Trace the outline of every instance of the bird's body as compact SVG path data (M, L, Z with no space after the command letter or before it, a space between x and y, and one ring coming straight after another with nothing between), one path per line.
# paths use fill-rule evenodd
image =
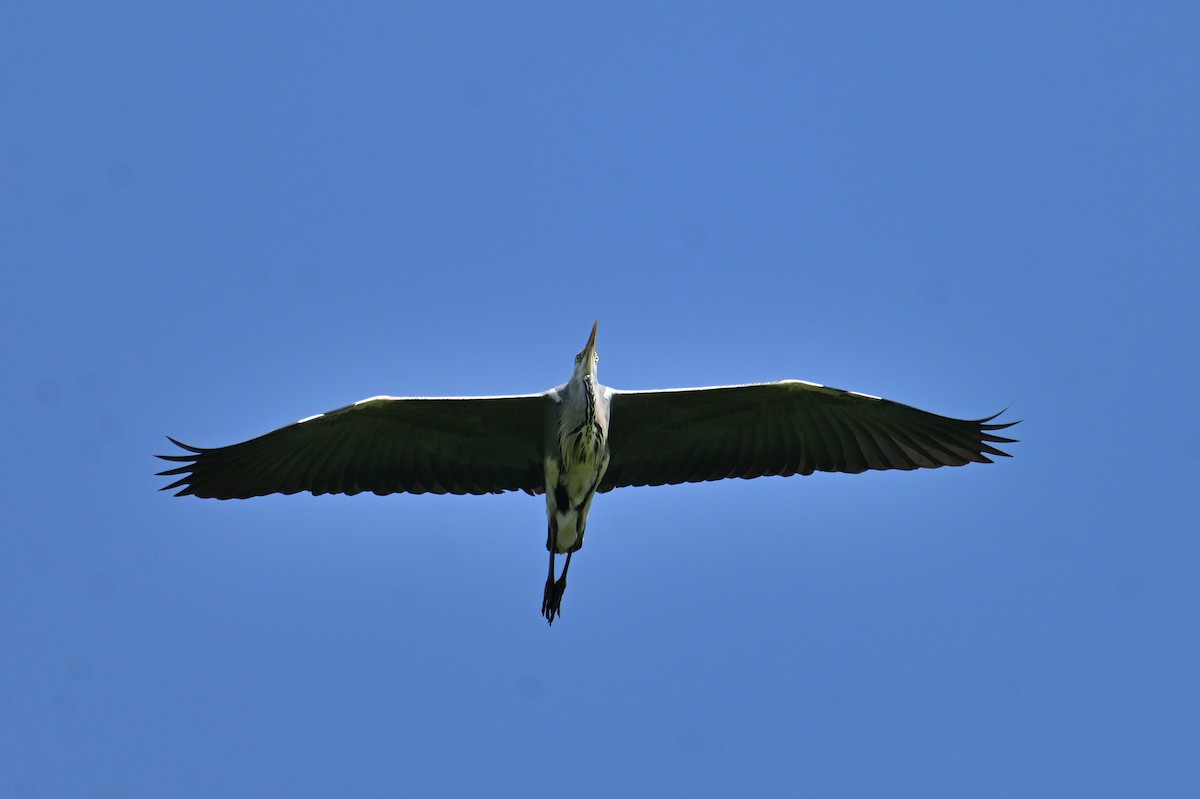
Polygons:
M548 430L544 440L545 451L544 466L548 520L554 532L557 552L561 554L579 549L582 543L587 514L593 496L608 465L609 453L607 444L608 422L608 397L598 390L592 380L584 382L582 398L572 396L570 383L549 393L550 399L559 407L559 413L547 415Z
M596 324L584 349L577 355L571 381L547 393L553 408L546 416L547 428L544 438L544 488L547 503L549 568L542 609L543 616L551 623L558 614L572 554L582 547L587 520L593 498L607 469L610 458L608 443L609 395L599 384L596 375L598 356L595 351ZM565 553L567 557L561 577L555 581L555 555Z
M594 328L568 382L544 393L501 397L429 398L375 397L289 425L246 442L213 449L191 447L171 439L187 453L158 457L183 464L159 474L182 476L166 487L184 494L230 500L277 493L495 493L516 490L546 494L549 570L541 612L551 623L558 614L572 554L581 548L594 494L622 486L670 484L762 476L957 466L972 462L991 463L989 455L1008 456L992 444L1013 442L994 433L1015 423L952 419L869 395L798 381L656 391L616 391L598 383ZM567 555L561 577L555 580L555 555Z

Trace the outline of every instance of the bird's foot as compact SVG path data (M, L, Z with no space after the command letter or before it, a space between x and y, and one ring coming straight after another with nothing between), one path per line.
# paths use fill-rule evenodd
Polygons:
M548 578L545 586L542 610L543 616L551 626L555 618L561 615L561 600L566 587L565 576L556 581Z

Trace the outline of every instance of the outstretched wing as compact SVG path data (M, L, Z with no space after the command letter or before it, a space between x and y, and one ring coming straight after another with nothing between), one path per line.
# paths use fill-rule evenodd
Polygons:
M447 398L409 398L375 397L277 429L258 438L224 447L205 449L170 440L188 453L157 456L183 465L159 473L180 478L163 489L180 489L176 494L225 499L300 492L356 494L365 490L382 495L396 492L470 494L498 493L520 489L532 494L543 491L542 441L546 394L499 397Z
M954 420L882 398L791 380L771 383L659 391L611 391L609 443L611 459L599 491L625 486L673 484L770 475L810 474L815 471L858 473L869 470L930 468L992 462L988 455L1008 456L992 445L1015 441L993 434L1016 423L990 423L995 416L977 420Z

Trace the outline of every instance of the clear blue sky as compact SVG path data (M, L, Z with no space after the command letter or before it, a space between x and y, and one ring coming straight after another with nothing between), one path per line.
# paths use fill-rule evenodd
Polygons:
M8 3L0 14L0 362L4 363L0 519L0 789L2 797L633 796L1200 796L1198 373L1200 276L1200 8L1195 3L827 4L219 4ZM948 415L1023 418L1011 461L954 470L764 480L616 492L599 498L555 628L538 617L545 566L543 501L528 497L279 497L224 503L157 493L165 433L205 447L229 443L369 395L530 393L561 383L597 317L603 382L626 389L799 378L893 398Z

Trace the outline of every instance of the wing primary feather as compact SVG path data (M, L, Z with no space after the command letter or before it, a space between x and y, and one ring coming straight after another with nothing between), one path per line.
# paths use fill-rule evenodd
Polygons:
M478 493L472 489L476 488L478 470L475 464L469 462L467 458L463 457L464 453L457 451L449 452L443 451L443 455L434 466L438 467L438 482L452 493L457 494L462 493L473 494ZM488 471L487 466L482 466L483 471ZM489 474L489 480L494 476Z
M312 484L307 481L307 474L312 467L315 456L314 450L318 445L318 439L314 436L302 438L298 446L292 447L286 456L272 468L277 476L275 489L281 493L290 494L305 490ZM270 494L269 486L261 485L258 489ZM265 464L260 463L256 466L260 470L265 470Z
M200 448L185 444L169 436L166 436L172 443L180 448L196 454L203 454L206 450ZM159 457L171 460L177 460L189 457L191 456L160 456Z
M929 445L935 447L948 457L942 460L945 465L964 465L969 462L989 462L980 460L978 433L972 431L970 423L965 423L944 417L938 417L929 414L913 418L912 428L923 432Z
M936 468L944 465L934 454L929 451L928 443L925 439L918 440L907 426L898 427L893 431L893 438L915 461L920 468Z
M370 490L377 495L382 496L405 490L398 482L398 476L401 471L401 452L395 436L390 433L380 437L377 447L374 469L372 475L373 484Z
M303 477L300 484L294 487L297 490L307 490L315 496L337 492L330 489L333 479L332 471L338 451L346 445L346 438L334 438L331 445L320 447L315 438L308 442L304 459ZM311 424L314 422L307 422L303 424ZM291 490L294 486L287 486Z
M812 422L812 427L820 438L826 458L824 464L818 467L821 471L834 472L843 471L843 460L841 456L841 445L835 431L831 429L826 419L826 415L819 405L814 404L810 411Z
M805 433L804 425L798 414L790 413L786 418L797 447L797 463L796 472L804 476L810 475L816 470L811 443Z
M787 409L778 409L770 416L775 428L775 433L783 454L783 464L779 474L787 476L795 474L800 469L800 450L794 428L791 424L791 416Z
M828 426L832 433L837 436L839 443L839 450L842 456L839 471L847 473L861 473L867 469L864 456L855 437L845 423L845 418L850 413L842 408L835 406L829 406L824 409L824 414L828 422Z
M810 407L804 407L795 415L795 420L798 427L804 444L811 469L806 473L810 474L814 471L827 471L831 457L824 438L815 419Z
M764 412L762 425L764 434L770 443L772 455L772 468L767 474L773 476L784 476L792 473L789 469L789 447L784 432L783 423L776 408L767 408Z
M414 479L418 481L422 489L422 493L445 494L437 480L432 465L429 451L425 445L426 441L412 448L412 459Z
M863 457L863 466L868 469L880 470L892 468L890 458L884 454L870 430L870 426L868 422L854 414L846 413L843 417L842 421L854 439Z
M355 494L372 490L376 468L376 461L384 436L378 433L367 437L359 449L358 455L354 470L350 476L350 482Z
M746 461L753 456L753 451L747 451L747 433L744 427L735 426L716 428L710 442L714 452L713 466L706 479L713 480L744 477Z
M920 433L922 446L941 465L959 466L977 460L979 456L974 450L974 444L966 444L959 439L958 431L953 429L916 421L912 426L911 432L915 436Z
M768 415L760 408L753 416L748 419L745 428L745 439L749 447L749 455L743 475L747 479L777 472L777 459L775 453L774 443L770 434Z
M675 473L671 475L670 484L680 484L690 482L707 482L719 478L723 462L727 460L727 454L721 450L719 438L712 435L707 435L702 438L691 442L679 463Z
M888 466L882 467L910 471L921 466L896 439L894 427L890 420L881 418L868 425L863 424L867 431L874 439L883 455Z

